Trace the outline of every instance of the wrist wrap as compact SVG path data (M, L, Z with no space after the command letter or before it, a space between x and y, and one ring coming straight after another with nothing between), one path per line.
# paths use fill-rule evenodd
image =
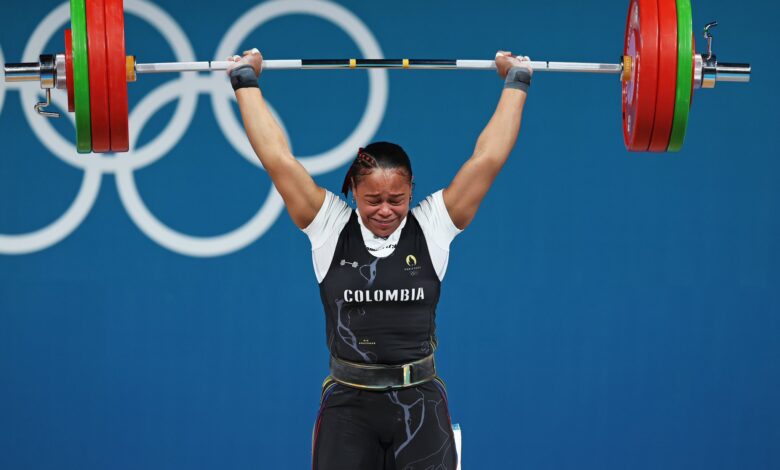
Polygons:
M258 79L252 66L246 64L235 68L230 73L230 80L234 91L243 88L259 88Z
M506 76L504 88L518 89L527 93L531 83L531 72L526 67L520 66L514 66L509 71Z

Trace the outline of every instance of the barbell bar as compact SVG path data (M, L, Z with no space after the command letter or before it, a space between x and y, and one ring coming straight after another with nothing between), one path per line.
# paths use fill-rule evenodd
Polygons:
M630 0L623 50L619 63L531 61L529 65L537 72L559 72L621 75L624 144L629 151L675 152L681 149L684 138L694 89L715 87L718 82L746 83L750 81L752 70L750 64L718 62L712 51L712 35L710 31L717 23L709 23L703 28L708 51L699 55L695 51L690 0ZM38 63L8 63L4 65L5 82L37 81L46 94L46 101L35 105L36 112L46 117L59 117L58 113L44 111L50 105L52 88L67 89L69 111L75 111L77 118L77 150L81 153L123 152L129 150L127 84L137 80L138 75L166 73L225 71L231 62L223 61L141 63L125 52L123 5L122 0L71 0L71 31L66 29L66 53L40 55ZM428 70L496 70L495 60L427 59L271 59L263 61L263 70L389 69ZM97 102L89 102L90 90Z
M495 60L448 60L426 59L317 59L313 60L301 59L292 60L263 60L263 70L344 69L370 69L374 68L391 69L464 70L495 70ZM198 72L225 71L231 62L223 61L199 62L139 63L134 66L137 74L147 74L177 72ZM536 71L597 73L617 74L622 72L622 64L562 62L531 61L530 66Z

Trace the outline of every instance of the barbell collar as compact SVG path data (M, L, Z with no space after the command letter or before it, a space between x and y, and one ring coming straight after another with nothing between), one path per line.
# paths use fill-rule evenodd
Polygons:
M706 55L702 55L703 62L702 79L702 88L710 89L716 87L717 77L717 67L718 63L715 55L710 52Z
M701 89L703 86L703 78L704 60L702 54L694 54L694 75L693 73L694 87L696 89Z
M57 69L56 68L55 55L40 55L40 66L39 70L40 78L40 85L42 89L50 89L56 86Z
M67 70L66 63L65 54L57 54L55 57L55 62L56 74L55 78L56 84L56 88L64 90L67 88L66 81Z

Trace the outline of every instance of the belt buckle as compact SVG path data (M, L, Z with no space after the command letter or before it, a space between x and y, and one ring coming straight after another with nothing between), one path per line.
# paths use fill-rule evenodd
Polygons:
M408 387L411 383L411 368L412 364L405 364L402 369L403 375L403 385Z

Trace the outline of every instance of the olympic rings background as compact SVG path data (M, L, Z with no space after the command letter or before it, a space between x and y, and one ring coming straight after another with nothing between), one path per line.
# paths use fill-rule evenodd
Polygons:
M217 121L235 150L253 164L260 166L230 105L234 98L224 76L216 75L201 77L193 73L184 73L177 80L169 81L146 96L130 116L131 136L138 136L146 123L159 109L177 97L181 98L171 122L154 141L138 148L135 141L131 142L132 151L122 156L77 155L68 140L56 132L49 121L42 119L29 107L24 108L28 122L39 138L52 153L72 165L85 170L85 179L78 197L65 216L49 226L34 233L0 238L0 253L22 254L45 249L69 235L83 220L98 194L99 174L115 172L122 201L132 219L149 237L173 251L193 256L219 256L242 248L262 235L278 217L283 205L278 193L271 189L264 205L252 219L240 228L227 234L207 238L190 236L171 229L153 215L145 206L134 184L133 171L153 163L172 149L181 139L196 112L197 93L210 93ZM233 54L249 33L267 21L280 16L292 14L313 14L341 26L358 44L364 57L382 57L381 50L368 29L347 10L335 4L312 0L296 1L272 1L257 6L243 15L226 34L214 57L226 57ZM341 166L352 158L353 149L369 140L379 126L387 102L387 71L369 71L370 93L364 116L355 131L337 147L317 155L301 158L302 163L314 176ZM176 61L197 61L187 37L173 18L154 4L141 0L129 0L126 4L126 12L143 18L156 28L173 47ZM69 3L63 3L49 14L34 32L21 61L34 62L55 33L59 33L69 18ZM20 87L23 101L36 102L38 92L33 86ZM61 109L65 107L65 96L60 92L55 98Z
M694 28L717 17L714 46L721 61L754 63L751 85L724 85L696 93L684 151L674 155L626 155L620 134L619 85L612 77L536 74L518 144L471 227L454 242L439 309L439 370L447 382L452 418L464 427L464 468L779 468L780 368L771 359L780 355L780 223L780 165L774 143L780 102L772 78L780 72L770 56L777 5L712 0L694 5ZM32 106L42 95L34 84L0 84L0 468L305 468L327 359L321 313L307 240L284 213L282 202L248 145L224 74L145 76L129 86L132 151L121 155L77 155L73 148L73 116L52 122L35 115ZM487 58L503 47L538 59L611 62L620 54L627 5L561 0L546 2L377 2L306 0L210 2L126 0L128 52L143 62L218 59L257 45L268 58L362 57ZM265 72L262 89L301 161L321 185L336 192L357 148L376 139L395 141L407 148L415 167L415 201L446 185L470 153L498 98L502 83L493 74L474 72ZM64 2L45 0L0 5L0 62L33 61L40 52L60 52L69 9ZM64 94L54 93L55 107L66 109Z

